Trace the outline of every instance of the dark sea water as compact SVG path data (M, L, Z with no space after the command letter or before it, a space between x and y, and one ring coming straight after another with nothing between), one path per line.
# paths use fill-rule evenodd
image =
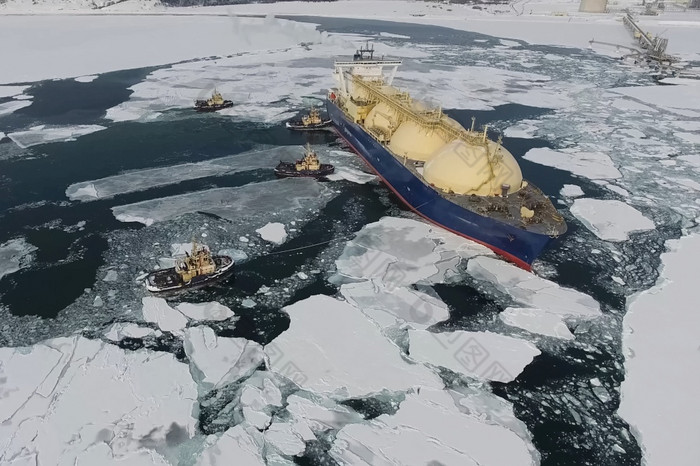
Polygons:
M51 143L20 149L7 139L0 144L0 243L21 236L37 248L32 266L0 279L0 345L22 345L83 330L97 334L113 321L128 320L145 292L133 279L149 264L150 251L191 235L204 221L221 228L208 239L221 247L229 246L238 235L234 223L197 213L149 227L115 220L111 207L217 187L233 187L273 180L272 167L188 181L90 202L69 201L64 190L73 183L114 175L120 172L194 162L243 153L261 146L300 146L306 143L343 147L333 132L310 135L290 132L279 126L239 120L215 114L194 114L190 109L170 110L161 121L115 123L104 119L105 111L130 97L128 87L142 80L153 68L106 73L89 83L61 80L36 83L26 92L34 97L32 105L0 118L0 131L7 133L37 125L99 124L108 128L68 142ZM543 255L537 269L560 284L588 293L601 303L605 317L576 331L576 342L543 342L542 352L512 384L492 383L493 392L514 404L516 416L527 424L544 465L639 465L640 451L625 422L615 414L620 398L616 390L624 376L619 336L626 293L653 283L654 275L645 274L627 290L611 287L608 279L614 263L609 257L591 258L586 243L592 235L563 208L570 230ZM185 299L192 301L216 300L231 307L241 318L233 329L222 326L217 332L224 336L242 336L267 344L290 325L281 307L315 294L336 294L337 288L326 281L325 271L331 270L346 238L385 215L411 215L386 188L376 183L362 185L342 181L329 183L337 192L334 198L300 226L299 231L284 245L265 249L238 266L235 277L213 288L189 293ZM416 43L489 49L499 42L493 37L433 27L381 22L318 18L295 18L316 23L325 31L375 35L380 32L409 35L411 40L390 39L397 43ZM435 286L435 290L452 310L450 319L435 328L482 330L497 327L497 314L508 304L502 298L472 282L466 277L462 283ZM603 196L603 188L565 172L521 159L530 148L552 146L547 139L504 138L503 143L519 160L524 175L557 202L560 188L567 183L582 185L590 197ZM498 130L520 120L545 115L553 110L507 103L492 110L451 109L446 112L467 127L472 116ZM655 271L664 239L678 235L678 226L668 225L638 236L637 245L624 246L633 266ZM102 278L107 267L117 267L124 282L119 284L118 297L95 308L95 294L106 290ZM524 45L526 49L609 65L609 60L579 50ZM612 396L605 402L592 395L589 380L597 377ZM303 285L293 285L289 278L300 270L321 270ZM260 299L254 295L261 286L275 284L276 299ZM325 455L311 452L300 464L318 464ZM253 310L240 306L240 300L251 296L260 301ZM178 351L165 339L155 349ZM143 343L125 340L124 347L139 347Z

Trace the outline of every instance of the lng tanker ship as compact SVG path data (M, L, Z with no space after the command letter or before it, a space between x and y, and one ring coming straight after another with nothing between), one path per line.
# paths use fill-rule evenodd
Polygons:
M550 241L566 231L566 223L546 195L536 187L524 180L519 166L512 154L497 141L489 140L486 130L474 131L474 119L469 130L444 114L440 108L431 108L391 85L401 60L374 59L374 49L360 48L351 60L335 62L334 78L337 86L329 91L327 109L336 130L353 148L399 198L415 212L433 223L459 235L483 244L498 254L527 270Z

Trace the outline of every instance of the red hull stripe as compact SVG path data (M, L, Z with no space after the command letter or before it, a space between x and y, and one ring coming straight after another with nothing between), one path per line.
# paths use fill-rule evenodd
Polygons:
M391 184L387 182L385 178L381 175L352 144L334 127L337 134L350 145L353 149L372 170L376 175L380 177L385 185L389 187L410 210L414 212L431 223L438 226L459 236L463 237L480 244L490 249L499 255L512 262L519 267L527 271L531 271L531 265L519 258L509 253L491 245L447 227L429 218L416 209L403 198Z

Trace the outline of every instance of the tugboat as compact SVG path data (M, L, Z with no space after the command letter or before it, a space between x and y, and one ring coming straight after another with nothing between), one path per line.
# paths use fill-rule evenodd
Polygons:
M322 120L319 110L315 107L311 107L309 114L302 116L301 120L295 120L289 121L285 124L288 129L302 131L309 131L324 128L330 126L332 122L330 119Z
M205 245L199 245L193 239L191 253L185 252L185 257L177 257L175 267L154 271L148 274L146 278L146 287L148 291L155 293L162 293L173 292L191 288L198 288L209 285L223 278L233 271L234 260L230 257L223 255L212 256L208 249Z
M195 110L199 112L211 112L234 106L232 100L224 100L221 94L215 89L211 98L204 100L195 100Z
M307 142L304 158L295 162L280 162L273 172L279 177L305 177L320 178L334 173L334 166L329 164L321 164L316 154Z

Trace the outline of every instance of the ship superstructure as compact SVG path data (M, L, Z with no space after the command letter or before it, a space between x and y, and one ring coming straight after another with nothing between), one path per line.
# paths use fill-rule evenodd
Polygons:
M488 139L487 128L479 131L474 130L474 119L468 130L442 112L441 108L428 106L392 85L401 60L374 59L374 50L367 47L357 51L351 60L335 62L334 77L337 86L328 95L328 111L338 132L410 208L427 219L453 232L481 243L526 269L552 239L566 231L566 224L547 197L537 188L523 179L520 168L514 157L500 142Z

